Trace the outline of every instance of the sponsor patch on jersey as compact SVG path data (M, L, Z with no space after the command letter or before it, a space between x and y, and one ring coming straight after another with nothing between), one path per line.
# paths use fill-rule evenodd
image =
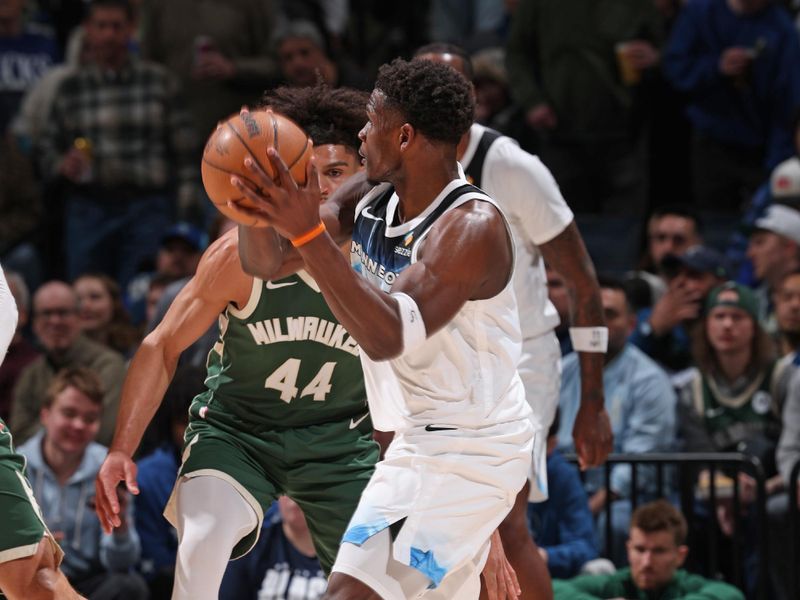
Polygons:
M756 414L763 415L769 411L772 403L771 395L767 391L760 390L753 395L751 402L753 410Z

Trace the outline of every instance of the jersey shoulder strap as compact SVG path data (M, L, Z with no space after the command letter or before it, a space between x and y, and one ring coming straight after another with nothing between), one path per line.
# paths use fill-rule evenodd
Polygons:
M452 190L442 201L420 224L415 227L415 231L420 232L424 232L428 230L433 223L449 209L453 206L457 204L459 199L468 194L473 198L479 198L491 201L482 190L471 184L464 181L464 184Z
M482 134L477 146L474 154L468 166L465 170L465 174L469 182L480 188L482 181L482 171L485 160L489 150L493 143L503 135L499 132L492 129L486 128Z

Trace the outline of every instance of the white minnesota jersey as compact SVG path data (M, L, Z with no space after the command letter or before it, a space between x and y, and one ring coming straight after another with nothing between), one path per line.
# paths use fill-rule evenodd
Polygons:
M377 430L400 431L419 426L479 428L528 418L530 412L517 368L521 353L521 337L519 319L512 282L510 277L509 282L501 292L492 298L467 302L449 323L432 335L416 350L393 360L376 362L361 354L372 419ZM356 268L367 278L387 292L403 269L416 262L418 249L434 222L446 212L472 200L486 201L498 207L493 200L461 178L451 181L421 214L406 223L396 224L399 199L391 185L383 184L371 191L358 205L351 250Z

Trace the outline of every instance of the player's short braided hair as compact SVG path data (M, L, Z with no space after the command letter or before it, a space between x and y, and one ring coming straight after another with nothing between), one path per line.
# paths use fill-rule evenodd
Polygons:
M357 153L360 144L358 133L367 121L366 104L369 96L366 92L348 88L331 88L322 82L312 87L282 87L266 92L263 98L263 105L271 107L274 111L289 117L305 130L315 145L332 144L345 146Z
M390 63L382 66L379 71L375 87L385 95L387 106L398 110L406 121L428 138L435 141L457 144L462 136L472 124L474 113L474 100L469 82L459 73L449 66L431 61L414 61L408 62L401 59L396 59Z

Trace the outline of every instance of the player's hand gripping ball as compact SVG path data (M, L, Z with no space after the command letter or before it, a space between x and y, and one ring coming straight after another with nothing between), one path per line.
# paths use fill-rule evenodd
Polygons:
M253 180L253 174L244 164L244 159L250 154L264 172L279 184L277 176L267 155L267 149L272 146L283 160L295 181L300 185L305 185L307 164L312 155L311 146L307 134L289 118L269 110L244 111L221 122L209 138L204 149L201 170L203 184L207 194L218 210L233 220L249 226L264 226L255 220L243 220L242 216L228 208L228 201L236 201L245 208L254 204L229 182L233 174L255 187L259 187Z

